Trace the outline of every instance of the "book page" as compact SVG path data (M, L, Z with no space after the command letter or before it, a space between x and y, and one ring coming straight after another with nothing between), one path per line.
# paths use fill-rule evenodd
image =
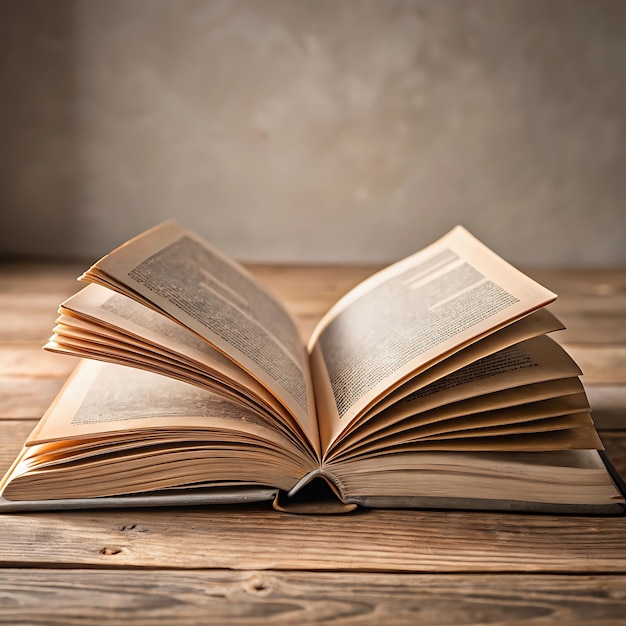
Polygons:
M556 296L511 266L470 235L465 229L458 227L424 250L393 265L360 284L337 303L322 320L314 332L308 345L318 399L318 416L324 449L354 420L392 389L416 374L473 342L554 300Z
M426 450L451 451L501 451L512 452L516 451L533 452L585 449L592 449L603 450L603 445L591 421L583 416L584 424L552 430L537 432L526 432L514 434L496 434L481 436L477 433L465 438L456 435L427 438L384 448L376 447L361 454L347 455L343 458L371 458L381 456L400 454L405 452ZM335 462L342 463L343 459Z
M293 486L301 476L318 466L316 457L298 447L261 416L208 391L149 372L107 363L86 360L82 362L26 442L25 450L3 483L4 495L9 498L89 497L226 481Z
M547 365L549 361L552 368L557 367L572 376L580 375L581 371L573 361L547 334L564 328L562 323L545 308L534 312L504 327L457 351L394 389L367 411L350 429L357 427L360 421L368 419L371 414L380 412L425 386L446 376L503 350L522 344L536 347L531 349L534 354L539 350L541 363ZM529 344L528 339L537 339Z
M192 330L236 363L273 393L300 424L314 449L319 452L319 437L315 416L314 401L307 358L294 321L278 301L242 268L222 255L197 236L174 222L166 222L131 240L102 259L83 275L82 280L99 283L126 294L160 311Z
M624 503L624 498L614 484L597 452L593 450L550 451L541 453L509 452L432 452L422 450L412 453L392 454L374 459L365 458L339 464L331 468L331 474L343 486L346 499L356 496L372 496L383 494L389 498L413 497L434 498L452 498L459 501L475 499L556 503ZM438 500L430 503L430 506L445 506L445 502ZM375 500L371 504L386 505ZM447 506L458 506L458 501Z
M247 398L247 404L256 403L259 407L282 419L297 434L298 426L284 408L260 383L186 327L126 296L96 284L90 284L62 304L55 334L44 348L49 350L128 364L178 378L235 397Z
M361 426L336 441L327 458L346 451L363 441L387 440L393 434L407 434L408 430L418 425L479 412L483 412L508 406L520 405L542 399L555 398L583 392L582 384L576 374L567 370L567 361L553 364L529 359L541 353L540 347L531 344L522 351L517 351L515 346L479 361L432 383L364 422Z
M462 348L428 368L411 377L405 382L396 386L365 411L347 427L343 429L332 445L325 452L326 456L341 442L350 437L355 430L361 430L364 426L369 429L372 424L378 422L378 416L388 408L399 403L405 398L426 386L503 350L523 343L527 346L533 346L530 351L535 355L540 354L541 374L547 377L543 379L580 375L580 369L564 351L545 334L563 329L562 323L544 307ZM528 343L529 338L535 338L534 342ZM500 359L490 362L492 366Z
M135 429L159 429L164 432L194 428L208 429L225 428L253 436L268 438L289 446L286 438L267 418L209 391L149 372L119 365L84 359L79 364L58 396L28 438L27 445L49 441L88 438L119 433L124 437Z
M333 460L343 459L369 452L386 450L407 444L427 441L444 440L453 441L456 446L460 439L474 437L491 437L506 434L525 433L532 434L581 426L593 426L586 397L585 392L554 398L550 398L509 406L488 408L472 405L471 401L465 402L467 413L454 415L455 411L450 410L448 415L445 407L431 414L425 413L422 420L407 424L405 429L392 429L382 437L372 437L348 447L343 454L333 456ZM593 442L598 441L595 436Z

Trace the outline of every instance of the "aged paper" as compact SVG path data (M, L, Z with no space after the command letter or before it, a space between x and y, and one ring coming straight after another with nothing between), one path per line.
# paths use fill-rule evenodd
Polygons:
M301 476L317 466L317 461L257 414L208 391L171 379L137 369L93 361L84 361L76 370L55 402L30 436L19 461L12 471L12 482L4 497L17 497L28 487L31 499L46 498L45 490L54 486L55 497L85 497L156 489L201 482L232 481L292 487Z
M356 418L397 385L458 350L552 301L556 296L511 266L475 239L464 228L458 227L424 250L380 272L362 283L336 304L322 320L312 335L308 348L312 356L312 370L316 386L324 393L332 391L332 403L327 397L317 406L325 448Z
M582 391L578 367L562 348L547 336L539 336L513 345L468 363L441 376L433 378L434 372L427 370L410 385L411 393L402 396L393 404L386 404L384 410L365 417L355 428L345 430L331 448L332 452L344 450L365 437L385 436L409 428L414 424L421 423L428 415L432 418L459 415L469 411L472 405L483 411ZM435 370L446 366L447 360L431 369ZM479 346L481 342L466 349L471 350ZM442 409L433 413L438 407Z
M256 402L258 407L279 418L297 433L299 429L298 425L271 393L255 379L193 332L163 315L126 296L96 284L90 284L62 304L62 314L54 335L46 346L49 350L123 362L173 376L220 392L232 398Z
M424 497L461 499L470 498L492 498L495 490L508 500L553 503L592 503L603 504L624 500L615 486L607 478L605 467L594 450L571 450L540 453L508 452L465 452L447 453L422 451L381 457L375 466L366 458L347 461L331 469L347 493L355 497L385 494L391 498L417 495Z
M115 250L85 273L84 280L97 282L131 296L182 323L236 363L274 393L299 423L315 449L319 452L319 436L315 416L313 392L305 350L301 344L295 323L283 307L242 268L211 248L197 236L174 222L166 222Z

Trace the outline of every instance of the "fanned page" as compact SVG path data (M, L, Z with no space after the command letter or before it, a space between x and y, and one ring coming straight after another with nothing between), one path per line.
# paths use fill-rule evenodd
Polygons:
M190 330L167 317L126 296L96 284L90 284L62 304L54 334L44 348L56 352L126 364L173 377L219 393L223 396L269 416L281 415L284 423L289 423L290 419L284 408L260 383Z
M308 345L316 391L318 417L323 449L327 450L350 425L389 393L410 379L467 346L540 308L555 299L555 295L511 266L461 227L457 227L448 234L423 250L379 272L359 285L340 300L322 319L312 335Z
M126 295L154 309L188 328L234 362L275 396L295 420L318 455L320 450L313 392L306 352L301 343L295 323L281 304L242 268L213 249L203 239L170 220L129 241L96 263L81 279L97 283Z
M389 414L401 414L407 418L426 409L429 402L423 396L436 384L441 391L437 394L443 402L454 402L454 383L461 375L466 381L466 385L475 396L488 393L483 382L502 370L514 370L518 376L526 372L545 381L564 376L579 376L580 370L567 354L553 341L543 335L564 328L559 320L545 309L540 309L490 334L486 337L463 348L442 361L414 376L391 392L342 431L340 435L326 452L326 458L339 446L344 446L355 435L359 438L361 431L368 431L389 419ZM545 346L540 368L533 356L539 351L532 349L529 355L522 345L532 346L538 343Z
M275 426L257 414L206 390L149 372L113 364L85 360L78 366L53 404L28 439L22 453L0 487L5 498L12 500L45 500L51 498L85 498L166 490L247 485L266 485L289 489L306 473L317 466L316 458L306 453Z
M515 426L523 431L535 432L561 426L556 418L542 425L541 419L581 412L585 423L590 422L588 415L589 407L575 364L555 342L544 336L527 340L484 357L425 385L371 417L339 439L333 451L333 458L397 449L402 445L431 443L436 436L445 450L451 439L485 435L490 426ZM494 450L507 443L498 438L483 443L484 448ZM594 436L594 443L600 443Z

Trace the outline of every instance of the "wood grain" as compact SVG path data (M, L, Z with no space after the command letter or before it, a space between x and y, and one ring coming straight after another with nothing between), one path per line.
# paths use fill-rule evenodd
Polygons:
M57 378L66 379L79 360L71 357L45 351L39 346L21 345L17 346L4 344L0 344L0 377L23 378L34 380L41 378Z
M28 623L34 625L91 625L122 624L126 626L143 626L157 623L183 626L199 624L321 624L339 626L366 624L439 626L481 624L535 624L601 625L616 624L626 612L626 576L568 576L548 575L541 578L515 575L436 576L425 574L401 575L396 574L297 572L170 571L126 572L83 570L36 570L0 570L0 624Z
M348 516L297 516L275 512L269 504L112 511L80 511L69 513L6 514L2 515L3 535L12 539L1 543L0 566L64 565L127 568L206 568L350 571L431 572L525 572L626 573L626 536L623 517L589 517L402 510L364 510Z
M602 344L561 344L580 367L583 372L583 381L588 384L626 384L626 345Z
M0 446L0 476L4 475L22 448L26 439L37 423L38 420L32 419L30 420L0 420L0 434L2 443Z
M536 268L526 267L521 269L534 279L559 294L577 295L591 297L609 297L615 295L626 295L626 274L622 268Z
M64 378L54 377L43 377L31 379L8 376L0 376L0 419L29 419L41 417L61 388L64 382Z
M560 341L582 343L608 343L613 345L626 343L626 275L621 269L586 270L574 269L527 269L528 275L558 294L558 299L550 308L563 321L567 329L560 334Z

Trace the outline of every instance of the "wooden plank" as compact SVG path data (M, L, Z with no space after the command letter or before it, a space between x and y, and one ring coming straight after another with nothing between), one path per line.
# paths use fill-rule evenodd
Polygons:
M159 623L182 626L201 624L311 624L344 625L369 624L433 626L455 624L537 624L604 625L621 623L626 612L626 576L568 576L548 575L541 578L515 575L434 576L429 574L401 575L396 574L299 572L165 571L123 572L88 570L0 570L0 623L103 625L115 623L136 626Z
M561 341L572 342L626 343L626 275L623 269L527 269L527 273L533 278L558 294L558 299L550 308L561 319L568 328L561 335Z
M41 417L61 388L65 379L61 377L42 377L35 379L31 379L12 376L0 376L0 419L29 419Z
M234 505L227 506L150 509L83 511L28 514L3 514L0 518L3 530L0 540L0 567L55 566L133 568L204 568L348 571L424 572L599 573L626 574L626 536L623 517L590 517L403 510L364 510L349 516L297 516L276 512L267 505Z
M626 325L624 321L626 313L621 311L614 315L601 311L591 315L584 311L577 310L572 312L566 311L556 305L549 308L565 324L566 329L559 332L558 341L566 343L603 343L611 345L620 344L626 344Z
M563 346L568 353L576 362L584 373L583 381L588 384L626 384L626 345L612 344L572 344L564 343Z
M2 443L0 446L0 476L3 476L15 459L20 451L26 439L36 424L38 420L0 420L0 440Z
M0 343L18 343L28 342L41 346L49 337L56 318L58 305L69 296L80 289L81 285L76 281L76 277L87 265L72 263L12 262L6 260L0 263Z
M0 293L0 318L2 322L0 326L0 343L15 343L28 342L41 346L50 336L58 314L57 310L60 303L74 291L67 293L59 291L48 293L18 293L10 292Z
M591 268L587 269L579 268L527 268L521 269L534 279L559 295L559 298L578 296L589 298L609 298L615 296L626 295L626 272L621 268Z
M19 377L33 379L42 378L59 378L66 379L79 360L74 358L45 351L38 346L0 344L0 377Z
M626 294L619 293L605 296L586 296L560 295L552 305L557 313L574 317L583 317L592 321L596 318L600 319L604 317L617 318L623 315L626 308Z

